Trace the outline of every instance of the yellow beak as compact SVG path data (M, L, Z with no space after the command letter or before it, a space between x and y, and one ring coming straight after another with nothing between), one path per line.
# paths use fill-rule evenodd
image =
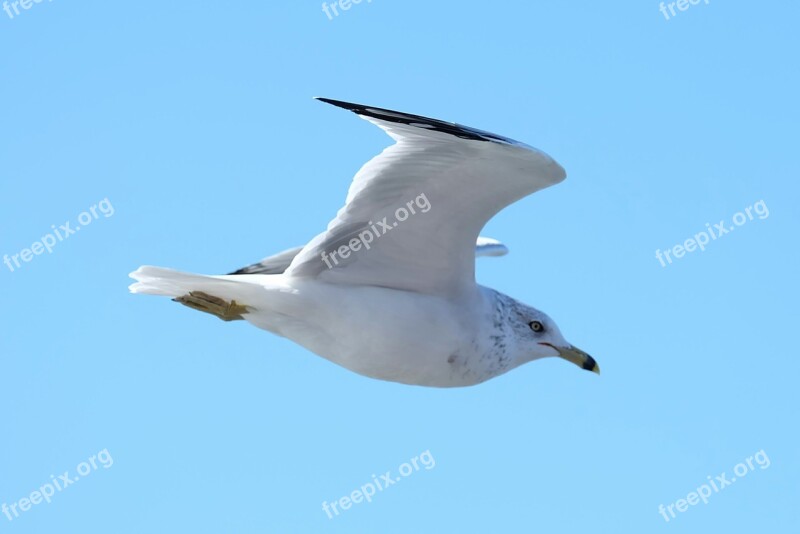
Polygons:
M598 365L594 358L580 349L571 345L567 347L557 347L548 343L542 343L554 349L558 352L560 357L582 368L582 369L591 371L599 375L601 373Z

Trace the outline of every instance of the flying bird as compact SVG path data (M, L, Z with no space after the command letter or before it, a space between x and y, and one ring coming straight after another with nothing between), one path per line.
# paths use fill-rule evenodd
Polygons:
M567 342L554 321L547 314L475 281L475 257L504 255L508 249L498 241L478 236L485 224L504 207L536 191L561 182L566 176L564 169L546 153L508 138L465 126L391 110L320 98L324 102L349 110L384 130L396 142L364 165L353 178L345 203L326 229L304 246L288 250L226 275L208 276L143 265L132 274L131 292L167 296L180 303L228 321L245 320L258 327L287 338L334 363L368 377L407 384L437 387L473 386L503 374L523 364L546 357L559 357L599 374L598 364L591 356Z

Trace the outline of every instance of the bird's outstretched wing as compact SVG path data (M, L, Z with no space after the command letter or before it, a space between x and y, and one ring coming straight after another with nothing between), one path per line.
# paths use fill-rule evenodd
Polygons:
M474 265L476 241L483 226L504 207L536 191L562 181L566 175L562 167L543 152L507 138L472 128L415 115L327 99L319 100L350 110L386 131L396 142L362 167L353 180L345 203L323 233L313 239L294 258L285 275L301 277L317 277L329 283L372 285L446 296L453 296L474 288Z
M304 247L296 247L265 258L258 262L242 268L228 274L232 275L255 274L282 274L289 266L294 258ZM508 252L508 248L497 240L481 236L477 240L475 248L475 257L497 257L506 255Z

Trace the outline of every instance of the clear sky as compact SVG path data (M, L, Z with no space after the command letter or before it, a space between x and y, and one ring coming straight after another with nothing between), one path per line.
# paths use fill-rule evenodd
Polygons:
M800 465L797 405L798 353L798 123L798 2L703 1L660 9L656 0L601 2L367 0L325 13L318 2L25 1L0 12L0 251L12 263L0 265L0 506L0 532L172 533L467 532L799 532ZM324 228L342 203L352 174L392 140L351 114L311 99L326 96L451 120L511 137L545 150L567 169L568 180L505 209L483 232L508 244L510 256L479 261L478 280L550 313L570 341L595 356L604 373L599 377L556 359L535 362L477 387L447 390L412 387L363 378L244 322L227 324L160 298L128 294L128 273L145 263L216 275L305 242ZM402 471L409 475L364 501L342 505L341 497ZM339 503L330 519L322 503Z

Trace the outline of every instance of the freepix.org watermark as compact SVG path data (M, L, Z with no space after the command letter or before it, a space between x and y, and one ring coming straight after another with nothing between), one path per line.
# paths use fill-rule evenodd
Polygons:
M7 0L2 2L2 8L11 19L21 14L20 8L24 10L28 10L35 4L41 3L45 0L21 0L9 1ZM48 2L52 2L52 0L48 0Z
M675 2L667 2L669 3L661 2L659 5L659 10L664 16L667 21L668 21L677 14L676 9L682 12L687 10L692 6L700 4L702 2L706 5L710 4L710 0L678 0Z
M50 475L50 481L45 483L36 490L30 493L30 495L10 504L3 503L0 509L9 522L20 517L20 514L28 511L34 506L45 502L49 504L56 492L60 492L102 467L107 470L115 462L106 448L94 455L87 460L77 465L76 469L77 475L71 476L69 470L58 476Z
M340 514L339 508L343 511L350 509L355 504L359 504L365 501L370 503L377 492L382 491L417 472L422 466L426 470L434 469L436 462L428 449L421 454L402 464L398 467L399 477L392 477L392 472L388 471L379 477L372 475L372 482L368 482L349 494L331 503L323 500L322 509L330 519Z
M355 4L359 4L364 0L338 0L330 3L330 5L326 2L322 2L322 11L328 16L329 20L332 20L340 14L339 10L348 11ZM373 0L366 0L367 3L371 3Z
M329 270L339 263L339 259L347 259L352 252L358 252L362 247L369 251L374 240L384 235L416 213L415 206L420 209L420 213L427 213L431 208L431 204L424 193L395 210L395 222L388 223L388 216L377 222L369 221L368 228L358 233L357 237L352 238L347 245L343 245L329 254L323 250L321 254L321 258Z
M675 509L680 513L687 511L690 506L694 506L702 502L707 505L710 497L728 487L739 479L743 478L750 472L755 470L754 462L763 470L769 468L772 463L763 449L754 455L749 457L743 462L739 463L733 468L734 476L728 478L727 474L723 473L714 477L707 476L708 484L702 484L694 491L689 493L685 499L680 499L665 507L662 503L657 509L667 523L676 517Z
M769 210L764 201L760 200L753 205L746 208L741 212L736 213L732 218L733 226L726 226L726 221L722 220L717 224L712 225L706 222L706 230L699 233L670 249L663 251L657 248L655 256L660 263L662 267L666 267L667 263L672 264L673 258L680 259L688 252L693 252L699 249L702 253L709 243L733 231L738 227L743 225L749 221L753 221L756 215L761 221L769 216Z
M64 241L76 233L83 227L87 226L98 219L101 214L106 218L111 217L115 212L114 208L107 197L92 207L78 215L77 220L78 224L73 227L73 223L68 221L56 228L56 224L51 226L52 233L46 234L30 246L13 255L4 254L3 262L11 272L22 267L22 263L29 263L33 258L46 252L51 253L56 245Z

